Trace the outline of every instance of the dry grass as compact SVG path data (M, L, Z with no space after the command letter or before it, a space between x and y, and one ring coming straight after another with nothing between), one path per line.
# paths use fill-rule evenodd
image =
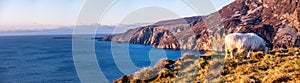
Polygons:
M193 59L198 58L194 55L193 55L185 53L186 54L182 54L184 55L179 59L184 60Z
M195 82L193 83L214 82L218 82L223 83L227 82L248 83L277 83L281 82L300 83L300 52L299 48L291 48L289 49L284 49L272 50L270 54L266 54L262 52L256 52L252 54L250 59L246 59L247 53L243 53L237 54L236 58L228 58L224 59L224 54L219 52L215 52L211 51L206 53L205 56L195 56L187 54L183 55L180 59L176 60L174 64L178 69L170 70L162 67L167 59L163 59L159 62L157 64L154 68L146 68L136 72L133 76L129 81L132 82L141 82L164 83L170 83L177 82L188 83ZM146 80L136 80L137 79L144 79Z
M160 61L156 63L153 68L159 70L160 70L165 66L163 65L167 64L167 60L169 60L167 58L163 58L159 60Z
M158 72L160 71L158 70L156 70L152 68L144 68L140 70L139 71L134 73L133 77L134 79L143 80L147 80L152 79L156 77Z

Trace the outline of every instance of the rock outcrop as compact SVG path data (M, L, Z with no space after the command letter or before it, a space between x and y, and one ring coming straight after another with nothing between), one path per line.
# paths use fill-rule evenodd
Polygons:
M266 40L269 44L273 44L273 47L277 48L284 47L282 48L296 47L300 46L300 5L300 0L237 0L224 7L220 10L216 12L206 16L198 16L179 19L158 22L152 25L141 27L134 29L129 30L124 33L107 36L101 39L107 41L112 41L127 42L135 44L146 44L151 45L158 48L173 49L198 50L217 50L222 49L224 36L229 33L238 32L245 33L252 32L257 34Z

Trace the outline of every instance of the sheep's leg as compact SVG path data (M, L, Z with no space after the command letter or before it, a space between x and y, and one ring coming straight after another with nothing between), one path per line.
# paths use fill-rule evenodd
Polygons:
M231 51L230 54L231 58L233 58L233 51Z
M265 47L265 53L269 54L267 53L269 53L268 47Z
M225 57L226 59L229 55L230 49L229 51L226 47L225 50Z
M228 50L226 48L225 50L225 58L227 58L228 54Z
M250 58L250 55L252 51L250 49L247 56L247 58Z

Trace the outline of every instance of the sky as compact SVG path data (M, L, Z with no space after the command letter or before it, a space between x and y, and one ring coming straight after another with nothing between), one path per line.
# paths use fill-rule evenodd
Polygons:
M57 28L61 26L67 26L79 24L76 22L79 15L82 10L81 10L87 0L0 0L0 31L28 30L37 30L52 29ZM210 0L216 9L214 10L210 10L196 13L189 5L182 0L119 0L114 3L106 12L101 21L97 22L88 22L82 25L96 24L97 23L104 25L132 24L137 23L153 23L162 20L173 19L182 17L186 17L199 15L206 15L220 9L234 0ZM210 3L203 3L203 5L212 4Z

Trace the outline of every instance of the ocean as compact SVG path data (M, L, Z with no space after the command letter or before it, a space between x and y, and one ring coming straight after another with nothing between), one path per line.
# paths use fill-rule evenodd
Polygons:
M15 83L50 82L60 83L61 82L80 82L80 79L75 68L72 53L72 40L71 35L40 35L38 36L0 36L0 83ZM106 79L110 82L126 74L116 65L115 60L119 58L127 58L125 53L129 54L130 59L134 65L138 68L150 67L154 65L160 58L166 58L174 60L178 58L183 54L188 52L189 53L197 54L199 52L191 51L169 50L153 48L148 45L131 44L116 42L102 41L98 41L91 38L77 38L86 41L95 41L95 51L99 66L103 73ZM101 37L106 36L103 34L101 35L97 35L97 37ZM128 73L134 73L133 71Z

